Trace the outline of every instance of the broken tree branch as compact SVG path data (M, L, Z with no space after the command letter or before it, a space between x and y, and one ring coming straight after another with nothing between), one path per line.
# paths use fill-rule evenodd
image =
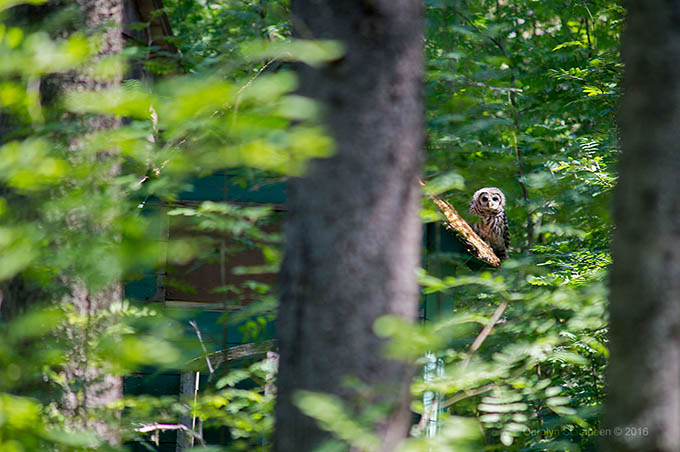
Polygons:
M430 198L440 210L446 219L447 224L456 234L459 239L473 256L493 267L500 267L501 262L489 245L477 235L467 222L462 218L450 203L434 196L429 196ZM421 186L425 186L424 182L420 181Z
M225 362L244 358L265 353L276 348L277 340L267 340L261 342L245 344L231 347L206 355L205 359L210 361L214 369L218 368ZM205 364L204 357L200 356L195 358L188 362L186 368L197 370L205 369Z

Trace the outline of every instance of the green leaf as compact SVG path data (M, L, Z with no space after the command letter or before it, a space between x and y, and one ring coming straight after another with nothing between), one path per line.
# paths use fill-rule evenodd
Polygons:
M428 181L425 186L424 189L425 194L432 196L437 196L449 190L462 190L464 187L464 179L457 172L451 171L444 174L442 174Z
M564 48L571 47L575 47L588 48L587 44L584 43L580 41L570 41L559 44L552 49L552 51L556 51Z
M318 66L327 62L336 60L342 57L344 53L343 47L338 41L308 40L297 39L292 41L284 42L258 41L254 41L246 43L241 47L241 51L248 61L262 60L293 61L298 61L306 63L312 66Z
M593 96L600 95L604 94L604 90L603 92L600 88L593 86L587 86L583 88L583 92L587 94L589 96Z
M36 5L40 4L45 3L46 0L0 0L0 11L10 8L17 5L26 4L32 4Z

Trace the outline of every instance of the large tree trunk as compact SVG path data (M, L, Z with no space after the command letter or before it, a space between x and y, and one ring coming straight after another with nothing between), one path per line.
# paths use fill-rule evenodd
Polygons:
M608 434L603 440L606 450L614 452L680 451L680 156L677 151L680 127L680 2L638 0L628 2L628 23L623 42L625 68L624 95L620 118L620 127L623 152L620 163L620 181L616 192L615 213L616 229L613 248L614 262L611 275L611 322L610 341L611 357L608 374L609 390L606 415Z
M332 158L314 161L306 177L290 182L288 192L288 222L286 226L286 253L281 274L281 302L279 328L281 350L274 449L281 452L311 450L329 436L302 414L290 399L299 389L334 394L356 406L356 394L342 382L349 375L369 385L376 394L369 404L385 403L392 407L377 432L385 450L391 450L407 433L410 421L408 388L412 375L411 365L385 359L382 348L384 344L373 332L373 324L381 315L392 314L414 319L419 301L416 277L421 239L419 219L420 192L418 182L423 141L423 108L421 94L423 31L423 5L417 0L333 1L293 0L293 23L301 38L339 39L345 46L346 56L320 69L305 67L300 70L302 93L325 103L325 120L336 143L336 153Z

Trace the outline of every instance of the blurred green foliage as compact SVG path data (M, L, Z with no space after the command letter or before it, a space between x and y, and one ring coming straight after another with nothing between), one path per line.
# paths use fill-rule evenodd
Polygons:
M177 60L187 72L157 81L131 79L97 91L59 92L59 78L80 72L103 83L126 71L126 60L142 62L145 70L167 73L168 62L143 60L145 53L130 46L123 54L96 59L100 30L83 29L68 36L53 32L77 22L75 8L32 10L41 12L23 23L20 2L0 3L0 280L4 313L12 315L0 323L0 451L65 450L105 450L113 448L62 410L60 395L73 385L62 370L65 363L76 356L71 347L79 346L87 365L121 377L143 368L178 369L201 353L197 339L188 347L180 324L157 307L143 306L124 300L86 316L70 305L68 281L78 281L91 292L105 290L167 264L197 261L224 235L262 249L268 273L278 270L280 235L262 229L274 218L272 209L211 201L196 206L177 203L180 192L192 191L193 180L229 168L246 168L232 181L246 185L280 180L285 176L302 174L307 158L329 156L333 146L318 122L318 108L312 101L293 94L298 81L290 70L265 70L273 61L304 61L316 65L343 52L333 43L288 42L268 24L266 36L258 28L241 35L233 26L244 26L245 16L229 16L235 4L208 5L191 2L167 2L167 10L175 21L176 43L183 53L163 56ZM262 392L272 378L271 359L215 370L215 379L193 405L173 397L129 396L87 416L90 420L121 418L121 440L142 440L151 448L150 436L138 429L156 423L176 423L180 415L200 416L206 427L227 428L232 450L252 450L272 431L273 394ZM275 305L270 287L247 280L242 287L214 287L233 295L247 289L262 299L224 321L244 323L244 338L256 341ZM161 237L167 215L183 219L190 236L176 233L167 244ZM89 120L103 116L125 119L115 128L89 130ZM85 332L70 338L71 325ZM238 13L249 13L251 5L243 4ZM184 43L206 43L191 50ZM245 275L258 269L236 268ZM76 397L84 398L83 388L76 388ZM213 14L216 9L230 17ZM274 41L261 40L276 35Z
M59 410L60 369L69 353L63 326L98 321L107 328L88 339L88 358L121 376L147 365L175 369L201 353L196 343L186 348L179 338L181 325L158 309L123 301L87 320L68 306L63 278L76 278L94 290L135 279L166 257L170 265L215 258L222 233L263 251L264 267L237 269L242 275L278 269L280 236L267 230L275 216L272 209L209 201L194 205L177 204L179 193L192 190L192 180L223 170L240 167L240 184L269 184L303 172L307 158L330 156L334 147L319 124L320 106L293 93L297 82L287 65L294 60L318 65L343 53L338 43L291 41L287 1L239 0L165 0L179 54L167 55L183 72L157 80L128 80L106 91L69 93L46 103L42 95L56 75L84 69L104 80L125 69L125 60L141 61L145 70L167 76L170 66L130 46L122 55L93 62L98 40L87 29L62 39L53 33L70 13L57 12L40 25L20 26L11 18L16 1L0 1L0 282L6 308L16 284L36 290L10 322L0 322L0 451L106 450L94 431L75 430ZM424 294L454 299L454 312L440 312L433 322L413 326L399 318L385 317L374 326L377 334L388 339L386 354L425 365L424 354L433 352L443 361L443 374L427 381L420 376L413 383L414 411L428 418L421 396L430 390L447 406L439 416L438 434L430 438L419 423L398 450L594 450L598 437L586 434L598 426L607 353L606 274L612 225L609 205L618 151L615 117L621 71L618 49L623 10L619 3L600 1L556 1L427 0L426 5L426 113L428 136L425 174L428 194L445 197L463 214L475 189L496 185L507 195L513 253L499 271L473 271L445 250L428 250L419 278ZM136 430L142 425L177 422L179 415L199 416L207 426L229 430L230 445L202 450L266 450L273 425L272 365L271 360L243 361L218 370L195 403L188 404L175 397L127 396L97 415L121 417L122 440L140 440L153 450L148 434ZM305 393L296 398L301 409L338 437L326 450L375 450L379 440L373 431L390 408L368 402L349 407L329 395ZM258 294L258 302L224 316L224 322L245 322L245 336L255 340L275 314L276 298L270 287L251 281L240 287L222 285L213 291L237 296L247 290ZM501 301L509 305L477 352L469 347ZM158 238L167 214L192 233L164 243ZM119 128L91 132L83 125L98 114L126 119ZM423 221L442 219L433 204L424 202ZM356 391L372 401L375 394L354 381Z

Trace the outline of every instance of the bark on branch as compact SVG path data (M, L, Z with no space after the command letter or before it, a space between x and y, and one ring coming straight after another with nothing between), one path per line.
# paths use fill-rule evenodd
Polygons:
M227 348L204 356L200 356L193 359L187 364L186 369L191 370L198 371L207 369L206 363L208 359L215 370L228 361L235 360L266 353L271 350L276 348L277 344L277 340L267 340L261 342L245 344Z

